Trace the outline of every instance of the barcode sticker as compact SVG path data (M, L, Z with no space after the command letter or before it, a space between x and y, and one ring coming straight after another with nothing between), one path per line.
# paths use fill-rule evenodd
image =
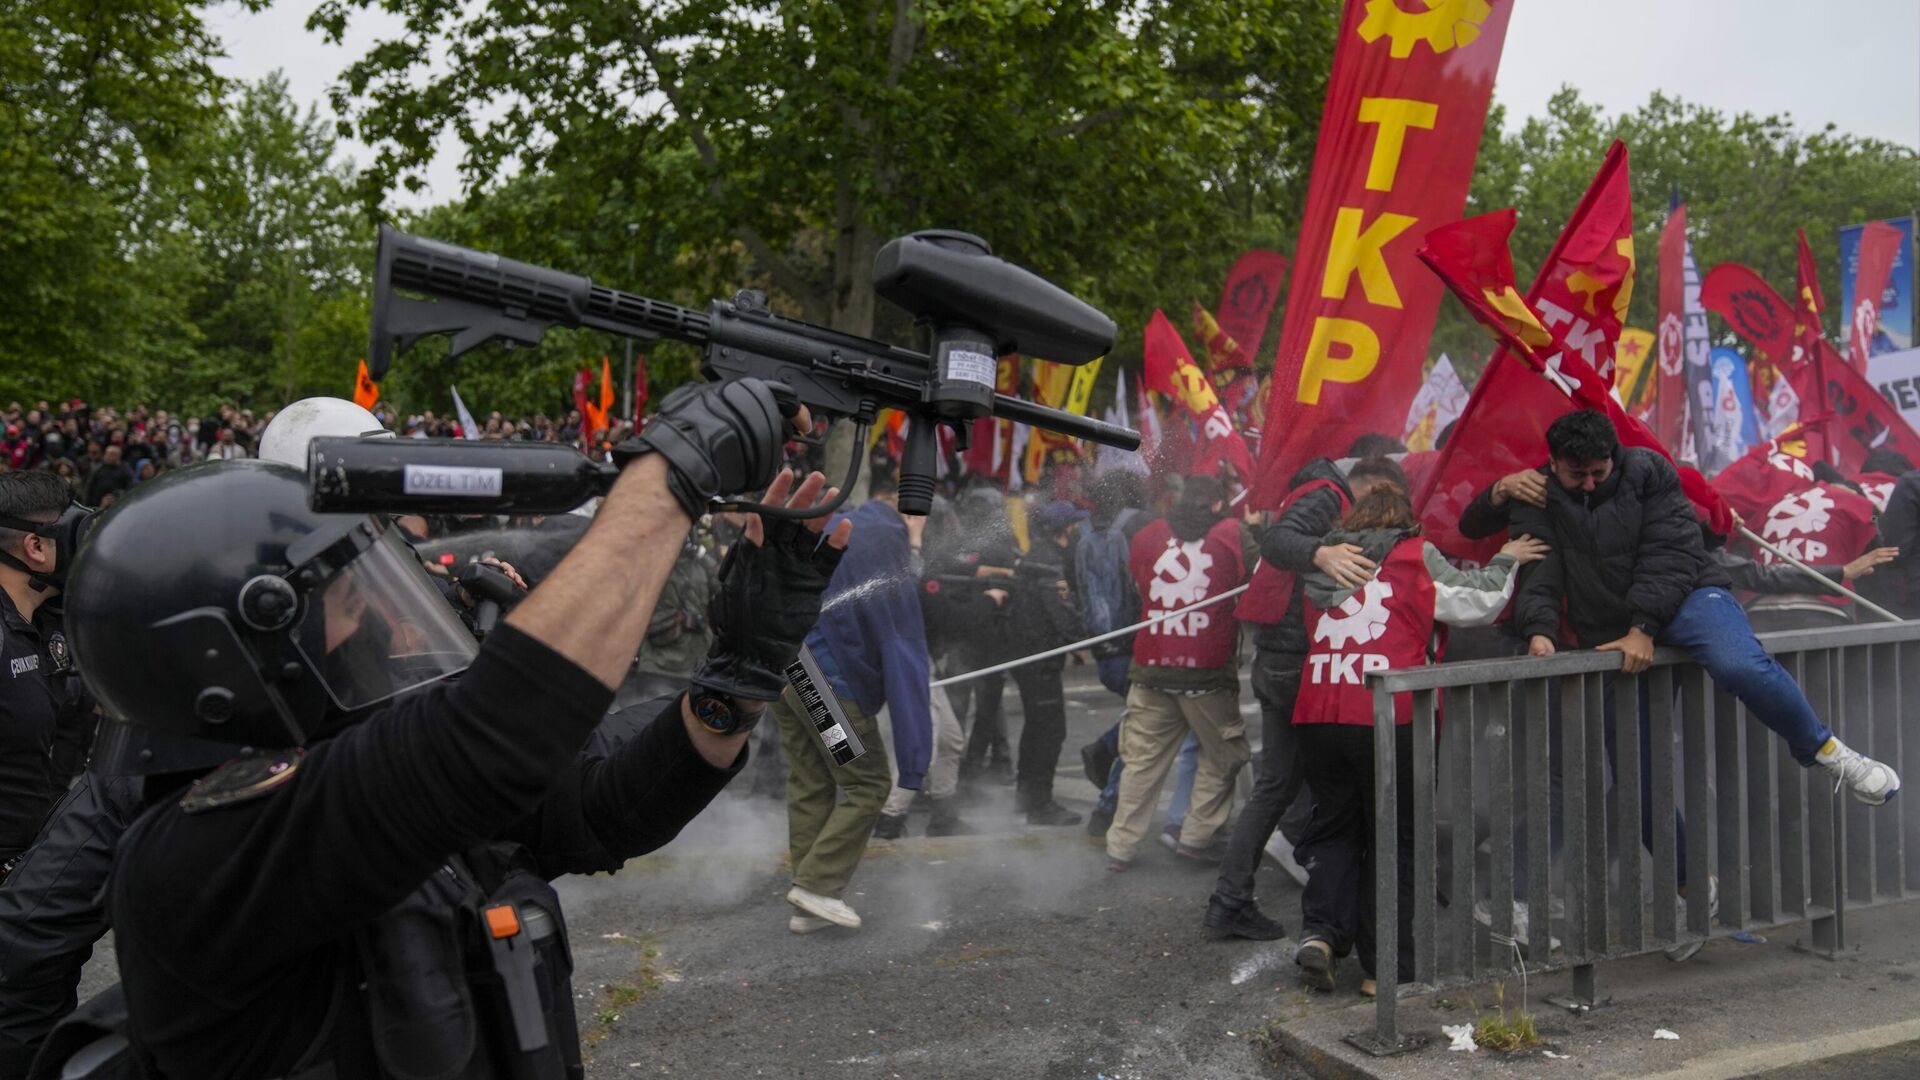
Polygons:
M805 713L805 718L821 740L823 747L838 765L845 765L866 753L864 745L847 724L845 713L809 650L803 647L797 659L786 671L787 680Z
M972 350L955 347L947 353L944 377L948 381L966 381L990 387L995 386L997 366L995 358L987 354Z

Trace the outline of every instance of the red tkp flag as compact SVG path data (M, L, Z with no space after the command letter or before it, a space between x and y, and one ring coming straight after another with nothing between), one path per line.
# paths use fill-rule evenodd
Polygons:
M1795 316L1793 307L1754 271L1740 264L1724 263L1710 269L1704 277L1701 300L1705 308L1722 316L1736 332L1754 345L1764 359L1777 365L1791 361L1794 341Z
M1546 458L1545 431L1553 420L1574 408L1594 408L1609 415L1624 445L1650 448L1671 456L1649 428L1618 405L1594 365L1610 362L1633 282L1632 223L1626 150L1617 141L1538 274L1529 300L1518 296L1507 244L1515 217L1509 209L1441 227L1429 233L1419 255L1505 347L1483 373L1447 446L1429 472L1416 501L1430 539L1448 553L1485 560L1500 541L1467 541L1456 532L1460 515L1478 492L1504 474L1539 465ZM1721 502L1699 479L1683 480L1689 495L1719 517Z
M1243 254L1232 267L1225 281L1217 308L1218 326L1245 351L1247 366L1251 366L1267 329L1271 313L1285 284L1288 259L1280 253L1266 249L1253 249Z
M1252 506L1272 510L1284 497L1290 477L1310 458L1340 454L1359 434L1399 433L1418 387L1443 288L1420 269L1414 252L1424 223L1453 221L1465 204L1510 15L1512 0L1471 0L1431 11L1409 10L1396 0L1347 0L1338 37L1272 376Z
M1742 457L1721 471L1711 482L1738 514L1749 523L1763 520L1770 508L1791 492L1804 489L1818 483L1812 468L1813 463L1828 460L1827 421L1795 425L1775 439L1755 445Z
M379 389L371 377L365 359L360 359L358 367L353 398L355 404L370 411L378 401Z
M1687 368L1706 368L1710 343L1699 298L1700 286L1696 270L1689 281L1687 250L1687 208L1683 204L1672 209L1661 235L1658 266L1660 287L1657 329L1657 366L1652 429L1667 446L1677 448L1683 457L1692 458L1687 417L1690 397ZM1688 333L1690 316L1698 324ZM1693 292L1692 303L1688 302L1688 291ZM1689 345L1696 356L1688 357Z
M1864 225L1859 244L1853 292L1854 309L1848 313L1846 361L1860 374L1866 372L1874 334L1877 330L1883 297L1902 238L1901 231L1878 220Z
M1823 336L1822 322L1825 304L1818 280L1817 269L1803 229L1797 229L1797 262L1795 308L1795 340L1797 346L1805 344L1808 335ZM1806 349L1795 354L1792 360L1796 363L1811 359L1811 349Z
M1252 474L1252 456L1207 377L1194 362L1183 340L1164 314L1157 308L1144 333L1144 386L1178 401L1199 424L1201 444L1192 470L1203 475L1217 475L1222 461L1232 466L1244 484Z
M1911 461L1920 461L1920 439L1897 407L1885 399L1862 373L1847 363L1823 340L1812 371L1823 372L1824 392L1819 397L1831 412L1830 436L1835 462L1848 476L1859 472L1866 458L1873 450L1885 448L1897 451Z

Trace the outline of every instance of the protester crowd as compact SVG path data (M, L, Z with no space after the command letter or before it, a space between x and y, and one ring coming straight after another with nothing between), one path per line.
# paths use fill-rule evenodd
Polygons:
M966 814L1011 784L1016 810L1033 829L1080 826L1103 843L1106 869L1124 874L1157 842L1180 861L1216 872L1204 922L1209 938L1280 939L1291 920L1256 904L1257 873L1268 856L1304 885L1296 958L1307 985L1330 991L1339 958L1356 955L1374 992L1373 834L1391 827L1402 845L1401 918L1411 919L1411 798L1394 824L1375 821L1372 671L1437 662L1455 654L1544 656L1573 647L1620 652L1623 672L1644 670L1657 643L1685 649L1801 762L1876 805L1899 789L1893 769L1850 750L1822 723L1793 679L1756 643L1751 626L1811 626L1852 619L1857 607L1828 583L1738 539L1739 520L1690 498L1681 468L1651 450L1624 447L1604 414L1568 413L1549 429L1538 467L1503 477L1480 493L1457 524L1460 536L1486 544L1480 561L1451 557L1421 535L1405 447L1377 434L1301 469L1275 511L1254 512L1237 477L1059 466L1022 493L949 469L929 516L902 516L885 442L874 447L864 498L842 513L854 526L806 639L807 655L845 714L834 730L870 751L844 762L791 688L754 741L750 787L787 801L796 934L861 925L846 893L869 844L905 836L920 810L933 837L974 833ZM78 503L103 508L166 471L256 453L274 416L230 405L201 416L73 402L6 407L5 470L54 474ZM1824 462L1807 466L1760 451L1753 466L1792 475L1780 503L1800 508L1798 550L1829 581L1861 586L1906 618L1920 613L1907 584L1920 543L1920 471L1884 452L1851 478ZM678 693L714 644L717 584L746 519L711 515L685 541L616 701L621 707ZM585 530L567 522L481 518L411 531L423 562L439 569L510 550L533 586ZM1054 790L1067 727L1065 670L1081 664L1126 705L1120 723L1078 751L1097 798L1088 818L1060 804ZM480 438L566 442L592 454L627 432L583 433L578 415L477 421ZM1252 748L1239 704L1243 667L1259 706L1261 753L1240 816L1231 813ZM461 434L457 425L429 414L378 418L374 432L409 437ZM1410 705L1397 703L1396 784L1413 787ZM1009 732L1001 702L1009 680L1021 698L1021 730ZM1399 979L1411 977L1411 934L1402 927ZM31 553L15 539L0 585ZM1516 896L1513 923L1524 944L1529 914ZM1774 498L1772 474L1742 481ZM1652 850L1651 804L1645 804L1642 839ZM73 753L46 799L79 767ZM14 991L0 972L0 1013ZM1646 680L1635 713L1647 723ZM1491 898L1473 898L1483 922Z

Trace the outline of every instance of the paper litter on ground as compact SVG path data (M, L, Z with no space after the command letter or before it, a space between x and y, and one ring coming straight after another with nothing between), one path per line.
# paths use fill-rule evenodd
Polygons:
M1474 1027L1470 1023L1460 1025L1443 1025L1441 1031L1452 1041L1448 1051L1474 1051L1478 1049L1474 1036Z

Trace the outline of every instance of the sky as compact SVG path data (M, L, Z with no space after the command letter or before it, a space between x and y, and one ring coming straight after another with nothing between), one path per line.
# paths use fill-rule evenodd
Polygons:
M1814 131L1830 123L1843 132L1920 148L1920 0L1527 0L1516 0L1494 94L1512 126L1544 111L1548 99L1565 83L1612 114L1639 106L1656 90L1726 112L1789 113L1801 130ZM226 43L228 56L215 66L229 77L253 80L282 69L295 99L331 115L325 93L345 66L402 21L379 9L356 12L346 44L332 48L303 27L319 0L280 0L265 12L250 16L233 3L213 8L208 24ZM457 145L445 141L421 196L399 193L394 201L407 207L445 201L459 195ZM343 148L356 162L369 160L367 148L351 143Z

